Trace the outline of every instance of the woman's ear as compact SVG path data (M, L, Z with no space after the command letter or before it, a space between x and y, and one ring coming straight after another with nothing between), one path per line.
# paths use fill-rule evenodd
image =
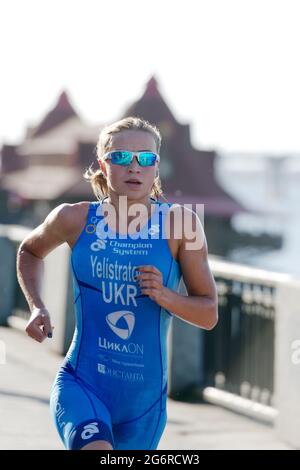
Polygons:
M102 174L104 174L103 167L104 167L103 162L102 163L100 159L97 159L99 166L100 169Z

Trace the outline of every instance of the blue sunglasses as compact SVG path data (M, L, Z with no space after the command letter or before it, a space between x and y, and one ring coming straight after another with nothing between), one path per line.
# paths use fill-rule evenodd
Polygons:
M147 151L136 151L138 152L123 150L114 150L116 151L111 151L104 154L103 158L104 160L109 159L111 160L112 164L121 165L126 166L131 164L136 154L139 165L143 167L151 166L155 165L155 162L160 160L159 155L153 152Z

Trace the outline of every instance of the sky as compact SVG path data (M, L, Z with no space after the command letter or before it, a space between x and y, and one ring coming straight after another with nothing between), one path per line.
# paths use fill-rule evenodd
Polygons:
M1 62L0 95L0 143L18 143L24 137L26 125L36 125L55 104L61 91L66 89L75 108L86 121L95 124L109 123L119 118L126 107L141 96L150 77L155 74L160 91L179 123L190 124L192 144L197 148L215 149L222 152L254 152L276 154L300 154L300 68L299 61L300 35L299 20L300 2L296 0L141 0L42 0L10 0L0 3L0 54Z

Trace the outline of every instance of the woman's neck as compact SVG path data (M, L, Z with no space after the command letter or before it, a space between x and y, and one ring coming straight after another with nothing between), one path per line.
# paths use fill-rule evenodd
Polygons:
M141 204L145 206L147 210L148 215L146 216L148 217L152 215L153 202L149 196L139 200L133 200L129 199L124 196L122 197L121 202L119 195L113 195L109 194L101 200L104 202L110 204L114 207L118 219L123 218L124 216L128 218L128 220L136 217L136 215L132 216L133 215L128 215L130 207L136 204Z
M124 230L124 226L127 226L127 230L130 223L138 216L141 220L141 225L142 226L138 225L139 227L143 226L152 215L155 209L154 207L155 205L149 196L146 200L149 204L145 204L145 199L144 201L138 200L131 200L125 199L125 203L121 199L121 204L119 208L119 197L112 197L112 199L109 195L101 200L106 204L110 204L113 206L116 213L116 218L115 222L117 226L112 228L117 231ZM141 214L137 215L137 213L132 215L128 215L130 207L135 204L143 204L147 209L145 214ZM108 216L109 220L111 218Z

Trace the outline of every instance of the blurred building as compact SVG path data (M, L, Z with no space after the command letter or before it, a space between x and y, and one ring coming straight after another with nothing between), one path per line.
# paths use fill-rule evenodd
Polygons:
M53 108L36 127L27 128L24 141L17 145L3 145L1 151L0 196L0 218L2 223L22 224L33 227L42 221L52 208L63 202L73 203L83 200L95 200L90 185L82 176L85 169L92 164L96 167L96 143L103 123L96 126L85 123L71 104L66 92L64 90ZM278 244L278 240L266 234L258 236L247 233L242 234L233 229L231 221L235 215L247 211L244 207L219 185L215 177L214 165L217 155L214 150L196 149L192 146L190 138L190 125L178 123L160 93L156 81L153 76L148 82L141 97L119 116L115 120L132 115L144 118L158 126L162 135L160 174L164 195L169 202L176 202L180 204L204 204L204 225L210 252L215 254L226 255L233 246L248 244L273 246Z

